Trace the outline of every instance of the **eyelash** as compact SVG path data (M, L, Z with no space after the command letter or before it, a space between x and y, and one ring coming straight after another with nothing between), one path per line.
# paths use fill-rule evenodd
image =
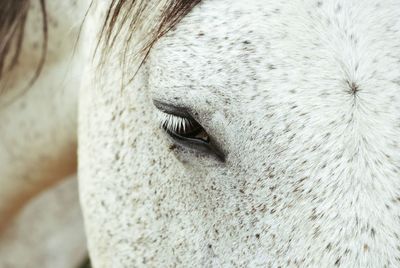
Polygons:
M174 115L160 111L157 111L157 117L160 123L160 126L164 129L177 133L181 132L185 132L188 127L193 127L193 123L187 118L182 117Z

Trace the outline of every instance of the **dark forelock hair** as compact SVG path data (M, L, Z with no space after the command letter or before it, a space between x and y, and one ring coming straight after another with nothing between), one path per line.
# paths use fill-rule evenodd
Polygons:
M31 0L0 0L0 79L2 76L3 72L12 68L17 64L23 42L25 30L25 24L27 19L30 3ZM37 78L44 64L47 47L47 39L48 35L47 30L47 15L46 11L45 0L38 0L40 4L42 14L43 22L42 24L43 34L42 55L33 80Z
M43 51L41 61L38 65L36 79L40 72L43 66L45 58L47 46L47 17L45 0L0 0L0 79L5 70L9 70L17 64L23 41L25 24L29 9L29 5L31 1L39 1L41 8L43 23ZM107 55L107 51L110 51L113 47L117 38L123 38L122 40L126 44L123 53L123 59L125 59L129 43L133 42L132 38L140 23L145 20L154 7L154 1L148 0L111 0L103 24L99 38L98 46L102 46L103 55ZM142 62L145 60L153 44L179 22L194 6L198 4L201 0L167 0L162 8L161 15L150 31L145 43L139 51L143 56ZM128 26L130 30L126 36L120 36L121 28Z
M147 19L153 10L155 1L147 0L112 0L107 12L101 32L97 49L100 43L103 47L103 59L113 47L117 40L122 41L124 45L122 53L122 62L124 67L130 46L134 41L132 40L136 30L140 27L141 23ZM145 42L138 48L136 56L141 56L141 60L138 69L142 66L155 42L170 30L198 4L202 0L167 0L161 8L161 14L152 25L148 32L148 36L145 37ZM122 28L128 26L129 30L128 35L120 36Z

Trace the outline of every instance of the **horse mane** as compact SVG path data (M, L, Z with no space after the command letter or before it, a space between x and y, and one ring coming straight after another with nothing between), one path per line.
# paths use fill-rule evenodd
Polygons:
M101 29L100 36L95 52L98 50L100 44L102 44L102 54L101 58L103 59L107 56L114 46L121 32L124 27L129 27L128 33L123 35L121 40L124 44L122 54L122 68L125 69L127 55L130 50L130 46L136 33L145 21L151 18L150 14L155 13L158 7L161 12L147 31L146 39L136 51L138 56L141 56L139 66L134 75L129 79L132 79L143 64L147 58L151 49L157 40L163 36L168 32L202 0L166 0L162 1L158 0L153 1L149 0L112 0L107 12L103 25Z
M5 71L12 69L17 64L24 38L26 20L29 12L30 0L0 0L0 80ZM128 24L130 31L124 39L126 45L122 55L125 59L128 50L128 46L138 26L154 8L154 2L149 0L111 0L100 34L98 44L103 43L103 56L106 56L113 47L118 36L120 36L121 29ZM146 59L153 44L161 37L177 24L191 9L198 4L201 0L165 0L162 9L161 19L157 21L149 33L151 35L143 46L139 51L144 55L142 63ZM36 80L42 70L45 60L47 48L48 34L46 0L36 0L40 2L43 21L42 26L43 36L42 55L32 82Z
M0 79L5 71L12 69L18 62L18 60L21 50L24 38L25 26L29 10L31 0L2 0L0 3ZM43 21L42 27L43 33L42 55L32 82L38 77L44 65L47 46L47 39L48 35L47 30L47 16L45 0L38 0L40 3Z

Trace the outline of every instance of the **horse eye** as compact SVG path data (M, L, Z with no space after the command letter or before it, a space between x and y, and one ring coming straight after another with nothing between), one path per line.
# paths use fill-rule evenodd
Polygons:
M223 153L219 150L207 132L190 114L185 108L177 107L156 101L154 101L154 104L158 110L157 112L157 116L160 122L161 128L173 139L174 143L183 147L193 150L209 154L214 154L219 160L224 161L225 157Z
M199 123L193 119L186 117L182 117L166 113L162 113L159 117L161 117L161 126L168 134L174 138L179 139L193 139L205 142L205 143L209 143L209 137L207 133Z

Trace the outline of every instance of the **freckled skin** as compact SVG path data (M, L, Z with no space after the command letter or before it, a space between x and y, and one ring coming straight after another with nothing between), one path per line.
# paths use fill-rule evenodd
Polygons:
M398 1L299 1L221 1L203 1L179 23L176 28L157 42L144 66L130 85L119 91L121 73L114 57L105 67L100 80L93 71L88 71L85 89L80 93L79 146L80 190L92 260L96 267L348 267L400 267L399 237L400 101L400 20L400 5ZM219 144L226 155L226 162L222 163L213 157L179 147L169 149L172 143L157 125L152 98L194 110L196 119Z

